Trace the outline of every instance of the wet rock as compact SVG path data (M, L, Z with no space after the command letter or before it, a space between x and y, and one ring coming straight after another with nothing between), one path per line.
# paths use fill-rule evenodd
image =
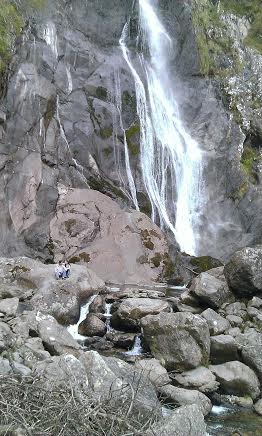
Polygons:
M239 349L237 342L232 336L228 335L219 335L211 337L210 358L212 363L215 364L225 363L225 362L237 360L239 359L238 349Z
M250 395L252 399L257 398L260 392L260 384L258 379L254 371L247 366L240 362L236 361L232 361L223 364L210 366L210 370L216 375L216 377L220 384L220 388L223 393L232 395L241 396Z
M84 336L103 336L106 332L106 324L95 315L91 313L86 316L85 320L82 321L78 327L78 333Z
M148 315L141 320L142 331L143 337L154 357L159 360L161 364L169 370L178 370L185 371L196 367L202 364L206 364L209 358L210 346L210 338L209 329L206 321L198 315L194 315L190 313L162 313L156 316Z
M0 300L0 312L8 316L15 316L16 313L18 308L19 300L18 298L7 298L3 300Z
M204 416L208 415L212 408L212 404L208 397L202 393L196 390L192 390L180 388L170 385L166 385L161 388L160 391L162 398L166 401L175 405L180 406L195 404L199 407Z
M228 302L234 301L234 297L232 293L229 289L223 274L223 267L219 267L204 273L202 273L192 281L192 283L189 289L194 295L198 297L200 301L206 304L215 309L221 307L223 303Z
M111 332L106 335L107 339L113 342L114 346L122 348L129 350L132 346L134 342L136 335L136 333L127 333L115 332Z
M262 399L258 400L254 405L254 409L257 414L261 416L262 416Z
M158 360L154 359L140 359L135 362L135 368L139 371L140 371L143 376L148 378L153 384L157 388L158 388L167 384L170 383L170 378L168 374L166 369L162 366Z
M235 253L225 267L225 275L227 279L229 285L236 295L242 297L250 297L254 295L258 295L259 296L262 292L262 246L258 246L245 248Z
M156 435L167 436L172 436L176 435L183 436L206 436L206 426L203 415L201 409L198 405L193 404L193 405L184 406L178 408L174 411L169 416L154 424L152 430L149 430L144 433L145 436L152 436Z
M93 301L90 305L89 308L89 312L92 313L102 313L104 308L104 298L102 296L98 295Z
M175 376L175 381L182 386L186 388L196 389L203 393L213 392L217 390L219 386L219 384L216 380L214 375L208 368L202 367L198 367L198 368L179 374Z
M201 317L203 317L207 322L210 332L212 336L221 334L222 333L230 327L230 325L229 321L224 318L211 309L208 309L201 313Z
M221 404L228 404L233 406L237 406L242 408L252 408L253 406L253 401L251 397L249 396L241 397L233 395L227 395L219 394L215 393L212 398L217 402Z
M169 303L163 300L152 299L146 298L126 298L120 305L117 311L113 315L111 321L111 325L119 330L136 331L140 331L140 319L150 314L154 315L163 312L170 312L170 307Z
M156 394L155 389L150 381L146 378L142 376L140 372L136 370L133 366L119 359L111 357L104 357L92 350L81 355L80 362L84 365L88 378L89 386L93 391L97 397L102 399L113 398L117 400L121 397L121 402L125 399L132 398L132 393L136 392L134 399L134 407L140 410L154 410L160 406Z

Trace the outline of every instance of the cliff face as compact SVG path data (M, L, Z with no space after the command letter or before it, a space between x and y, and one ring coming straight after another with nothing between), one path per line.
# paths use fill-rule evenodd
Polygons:
M137 118L134 81L119 47L119 40L125 23L131 15L130 49L136 62L137 9L132 0L95 0L81 1L57 0L41 2L40 6L31 8L24 20L24 29L17 41L0 107L0 175L1 181L0 248L3 255L25 254L39 257L44 260L52 260L54 255L50 224L56 215L61 190L71 188L92 188L110 196L122 206L134 207L129 191L126 170L123 127L125 129L130 161L141 210L150 214L150 206L141 176L139 138L139 123ZM159 0L159 10L168 32L176 42L171 67L174 74L174 84L182 115L188 129L204 151L205 155L203 190L200 201L201 226L199 234L200 253L226 257L236 249L249 243L262 242L260 219L262 210L261 163L262 128L261 115L262 83L262 55L247 45L254 30L247 18L224 11L222 1L220 7L206 0L183 1Z

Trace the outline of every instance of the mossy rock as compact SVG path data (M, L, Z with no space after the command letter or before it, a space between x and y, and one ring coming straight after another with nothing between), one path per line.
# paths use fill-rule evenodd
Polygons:
M210 256L201 256L199 257L192 257L190 260L191 265L193 265L194 269L194 271L200 274L200 273L205 272L213 268L217 268L218 267L223 266L223 263L219 260Z
M134 123L125 131L126 139L128 148L130 152L131 156L138 156L140 152L139 135L140 137L140 126L138 123Z
M108 126L110 127L106 127L101 129L97 132L99 136L103 139L107 139L111 137L113 133L113 129L112 126Z
M262 154L260 150L256 148L249 146L245 146L242 154L241 161L242 167L246 174L250 177L254 176L255 171L254 170L254 164L257 162L261 161L262 157Z
M108 93L107 89L101 86L100 86L96 88L96 94L95 94L98 99L105 101L107 101L108 97Z

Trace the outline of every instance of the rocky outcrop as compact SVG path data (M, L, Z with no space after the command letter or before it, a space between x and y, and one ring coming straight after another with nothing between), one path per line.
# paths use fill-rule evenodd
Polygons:
M242 250L237 252L233 255L228 263L225 267L225 274L228 282L234 293L240 297L246 296L251 297L256 294L262 294L262 246L257 246L252 248L248 247Z
M103 336L106 332L106 327L105 323L101 320L100 321L99 317L91 313L89 313L83 321L79 324L78 329L78 333L84 336L92 337L93 336Z
M169 370L178 369L182 371L194 368L202 364L206 364L209 358L210 346L210 338L208 326L205 320L199 316L188 313L180 313L170 314L162 313L156 316L149 315L141 319L142 331L143 337L149 347L152 354L156 358Z

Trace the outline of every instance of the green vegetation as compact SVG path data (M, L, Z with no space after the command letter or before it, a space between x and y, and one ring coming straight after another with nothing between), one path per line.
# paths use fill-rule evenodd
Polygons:
M249 146L246 146L243 151L242 158L241 156L241 161L242 167L247 175L251 178L254 174L254 163L258 161L262 158L260 150Z
M24 24L23 18L19 13L17 7L8 0L0 0L0 73L4 70L11 57L12 50L12 46L15 39L20 33Z
M139 155L140 151L140 146L138 142L137 141L137 136L139 136L140 132L140 128L139 124L134 123L125 131L128 148L132 156L136 156Z
M103 153L104 153L106 157L108 157L112 154L113 150L112 147L108 146L110 147L107 147L103 149Z
M113 130L112 126L108 127L107 127L100 129L98 133L101 138L103 139L107 139L111 137L113 132Z
M223 8L226 12L231 12L238 16L246 16L249 20L251 26L247 37L245 40L245 44L250 47L257 50L258 52L262 53L262 4L261 0L223 0L222 4Z
M201 256L199 257L193 257L190 262L195 268L196 272L199 273L207 271L213 268L215 268L223 265L220 261L216 259L209 256Z
M100 86L96 88L96 97L101 100L107 101L108 95L107 89L101 86Z

